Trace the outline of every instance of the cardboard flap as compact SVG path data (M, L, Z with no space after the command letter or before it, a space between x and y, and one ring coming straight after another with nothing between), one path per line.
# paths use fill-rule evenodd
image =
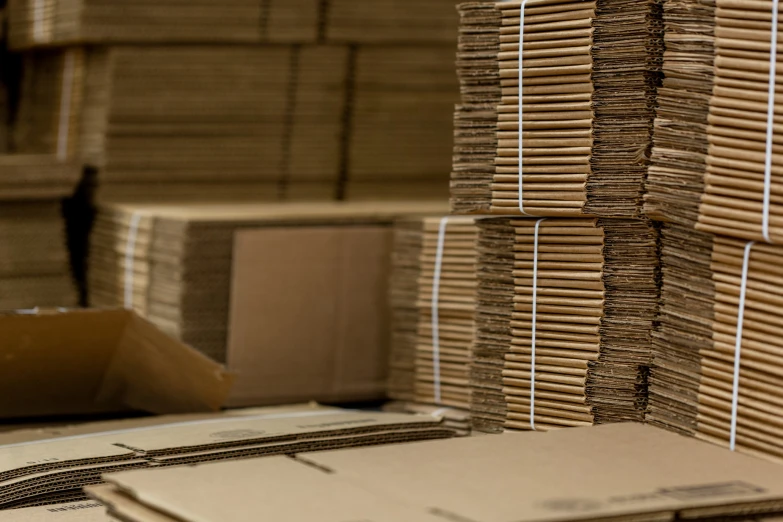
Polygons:
M212 411L219 409L227 399L234 377L221 366L194 349L169 337L147 321L134 314L128 322L103 380L97 402L110 404L120 402L132 408L158 414Z

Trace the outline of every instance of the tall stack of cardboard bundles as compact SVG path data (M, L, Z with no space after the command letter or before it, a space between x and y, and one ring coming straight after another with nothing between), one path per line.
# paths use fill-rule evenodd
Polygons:
M9 78L9 59L6 48L6 20L5 5L0 8L0 154L8 153L9 141L9 129L11 113L8 84Z
M454 408L466 413L470 404L469 364L471 356L470 351L475 333L476 283L476 242L478 231L473 218L455 217L429 217L416 220L404 220L395 225L394 263L390 289L393 341L391 346L389 392L393 399L438 407ZM454 411L455 420L467 421L466 414Z
M454 208L460 212L517 213L521 196L523 205L531 215L637 217L641 204L643 180L647 169L646 153L651 139L655 87L659 76L661 46L659 6L654 2L631 6L619 1L553 4L543 1L524 4L524 31L520 30L521 4L513 2L496 4L501 13L499 66L503 96L497 106L498 118L496 169L491 183L478 184L470 195L471 205L455 196ZM524 42L521 79L519 49L521 38ZM522 107L519 103L520 79L522 83ZM520 160L523 166L522 177L519 172ZM520 117L523 129L520 137Z
M495 103L497 118L496 149L470 156L468 127L487 129L488 112L458 110L452 200L454 212L519 215L519 219L480 220L477 330L471 374L474 389L471 408L475 426L480 430L541 429L644 418L647 370L651 357L651 328L657 305L657 232L640 214L653 120L654 93L660 70L660 6L653 2L640 5L611 1L559 3L542 0L523 3L511 2L488 6L464 4L459 67L464 101L474 103L478 95L493 103L492 24L498 29L500 41L496 59L500 96ZM493 145L482 136L476 146Z
M71 273L61 199L72 193L80 174L79 169L73 165L60 162L53 157L14 155L0 155L0 228L2 251L0 266L0 310L41 307L67 307L76 305L78 298Z
M739 3L718 1L714 23L714 89L708 105L700 92L693 103L680 102L698 124L687 127L693 146L687 169L674 169L666 148L667 127L657 127L655 158L660 158L672 185L679 184L690 189L681 196L665 191L662 174L651 175L647 209L652 216L685 225L664 225L662 240L663 262L663 295L650 388L650 419L658 424L742 451L778 459L783 458L783 441L777 419L780 410L778 370L780 347L778 327L781 280L774 266L782 251L776 243L776 156L775 84L769 76L777 62L770 50L776 39L771 29L774 3ZM697 23L691 25L707 35L712 27L702 5L693 3ZM694 211L698 196L702 201L698 216ZM682 141L681 149L688 150L688 141ZM705 36L697 36L696 42L706 42ZM693 183L702 175L703 183Z

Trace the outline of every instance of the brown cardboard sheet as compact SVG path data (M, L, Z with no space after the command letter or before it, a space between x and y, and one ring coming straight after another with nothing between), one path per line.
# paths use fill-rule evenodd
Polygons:
M186 521L246 520L246 515L281 520L405 519L410 520L522 520L557 521L611 519L635 521L684 518L699 519L753 513L759 517L779 515L783 507L783 481L776 465L651 427L629 423L545 433L509 434L303 455L296 458L275 458L162 470L149 470L107 475L108 487L88 488L88 494L118 507L131 502L147 510ZM297 501L304 490L313 496L310 503ZM528 472L501 472L525 468Z
M110 522L101 503L91 500L82 500L84 501L19 509L3 512L0 518L4 522Z
M6 314L0 317L5 340L3 351L6 362L0 370L4 392L0 396L0 416L6 418L55 415L68 415L140 410L156 413L178 413L216 410L223 405L233 379L222 367L191 348L167 336L151 324L129 311L113 310L33 311L29 313Z

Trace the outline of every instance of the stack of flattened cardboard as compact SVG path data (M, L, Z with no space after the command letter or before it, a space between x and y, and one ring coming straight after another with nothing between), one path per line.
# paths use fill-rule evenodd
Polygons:
M451 203L454 213L469 210L488 211L488 201L480 196L486 187L492 183L495 170L495 156L497 149L497 106L501 99L501 89L497 56L500 48L500 13L492 2L460 4L459 11L461 19L457 60L457 71L460 82L461 103L456 107L454 121L454 150L451 180Z
M509 520L557 522L603 520L638 522L653 520L756 520L783 514L783 482L779 466L647 426L622 424L560 431L544 434L508 434L492 437L475 437L302 455L293 460L280 457L159 470L142 470L107 474L107 484L88 488L89 495L106 503L109 516L133 522L169 521L236 522L250 519L248 514L262 520L376 520L380 521ZM301 502L303 491L317 501Z
M0 154L5 154L8 150L10 141L9 130L11 112L8 81L10 76L9 71L9 58L6 49L6 20L5 5L0 6Z
M422 220L422 242L418 291L418 335L415 366L415 398L417 402L468 409L470 396L469 379L470 350L475 333L476 283L476 243L478 232L473 218L452 217L448 218L426 218Z
M261 17L261 5L256 0L227 0L218 5L205 1L183 2L172 0L151 3L140 0L122 0L114 2L106 2L102 0L11 0L9 4L10 10L10 39L13 46L19 48L48 45L144 42L148 43L217 42L255 42L260 40L259 21Z
M458 98L458 89L454 69L454 50L452 46L408 46L360 47L355 51L352 84L353 94L349 117L349 155L345 169L345 194L348 199L432 197L446 195L448 190L446 176L449 171L452 146L452 110Z
M502 97L497 107L498 115L496 169L491 183L480 184L485 175L479 172L463 201L460 193L455 193L454 209L460 212L523 213L537 216L571 217L590 215L631 218L638 217L641 205L643 182L647 168L646 156L652 134L654 95L662 49L660 34L660 7L654 2L631 5L620 0L557 2L541 0L523 3L509 2L495 5L501 13L499 63ZM462 23L472 26L476 22L466 15Z
M266 401L375 399L384 394L388 353L386 293L392 221L399 217L443 213L445 204L424 202L352 203L321 203L263 204L117 205L104 207L95 223L90 256L89 294L92 306L130 306L172 335L183 340L217 360L226 362L240 372L235 399L247 393L245 400L235 405L256 405L262 398ZM299 346L309 345L311 358L304 360L297 356ZM311 328L301 328L301 317L307 316ZM315 267L309 262L315 255L320 261ZM335 306L324 306L325 298L331 299ZM348 375L361 376L357 383ZM259 329L260 317L266 326Z
M780 29L779 12L773 13L778 4L761 1L740 2L726 0L717 2L715 38L715 89L710 104L709 151L704 195L700 212L698 228L711 233L778 243L783 242L783 203L780 184L783 175L781 169L780 105L776 87L777 76L769 78L783 60L778 52L771 53L771 45L779 46L777 35ZM772 31L773 19L779 26Z
M442 425L454 430L456 436L467 436L472 434L470 412L465 409L439 406L405 401L394 401L384 404L383 411L409 413L434 416L442 419Z
M0 509L30 505L62 502L82 498L82 486L99 483L102 473L124 469L171 466L211 461L286 454L450 437L453 431L440 425L439 420L430 416L352 411L320 407L313 405L232 413L204 419L175 421L159 425L138 425L135 421L117 422L113 430L93 432L88 428L62 429L63 437L0 445Z
M395 224L395 243L393 248L394 270L391 277L390 302L393 313L392 332L393 340L390 357L389 395L395 399L468 410L470 397L469 374L470 351L475 333L476 283L476 250L477 230L474 218L454 217L428 217L415 220L402 220Z
M76 164L58 161L54 156L44 155L0 154L0 200L57 200L72 195L77 184L81 177L81 170Z
M420 260L423 242L422 219L400 219L394 223L389 286L389 301L391 328L389 371L387 390L389 398L399 401L413 401L415 396L416 376L416 355L418 338L419 312L417 304L419 297L419 281L421 270Z
M41 307L71 307L77 305L78 298L70 267L66 239L65 225L60 203L56 201L46 202L29 201L6 202L0 203L0 242L2 253L0 257L0 310L9 310Z
M715 294L715 285L710 265L713 247L713 236L677 225L665 224L661 227L660 247L662 283L659 313L653 335L653 363L650 370L648 411L645 420L650 423L685 434L693 435L696 429L698 402L698 391L701 372L701 354L711 349Z
M481 330L491 334L499 317L487 313L477 315L479 338L476 347L477 353L491 360L492 371L482 386L494 390L494 413L485 429L498 431L505 424L506 428L544 430L559 427L643 419L646 394L645 367L651 360L650 334L657 304L657 281L656 232L648 222L627 220L555 219L533 220L500 218L481 224L480 246L498 261L496 266L510 271L502 281L492 272L479 271L479 289L497 293L497 303L513 299L510 320L505 327L507 344L482 354ZM501 235L502 241L492 241L491 237ZM485 306L479 297L479 311ZM497 379L501 367L502 381Z
M715 0L663 0L664 37L666 50L663 56L663 84L657 91L658 106L654 129L651 162L646 183L645 212L651 219L678 224L692 228L698 217L701 196L704 191L704 179L708 147L707 134L709 103L713 91L714 59Z
M376 0L358 3L350 0L329 0L324 23L326 40L364 44L393 43L453 43L457 37L457 17L455 11L456 0Z

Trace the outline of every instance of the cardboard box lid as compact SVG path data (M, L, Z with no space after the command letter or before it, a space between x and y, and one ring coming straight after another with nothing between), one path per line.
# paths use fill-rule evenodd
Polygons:
M388 334L386 297L391 230L388 226L316 226L291 228L280 227L248 229L235 232L227 358L228 369L237 373L237 380L229 401L231 406L242 406L308 400L331 402L369 400L383 397L385 389Z
M0 367L0 417L7 418L55 415L68 415L123 411L131 409L161 414L217 410L224 402L232 384L232 377L224 368L188 346L167 336L150 323L128 310L80 310L36 311L0 316L0 329L3 333L2 360Z
M375 500L382 498L385 505L414 508L418 516L433 515L440 520L470 520L484 522L592 520L599 518L657 514L670 519L677 511L699 516L699 509L718 508L717 514L739 512L768 502L767 509L779 513L783 507L783 475L780 466L645 425L617 424L544 433L521 433L309 454L296 459L272 458L180 468L110 474L105 479L147 505L187 520L247 520L239 514L235 517L219 516L236 504L259 519L292 520L331 520L328 513L351 509L349 520L374 520L382 518L387 509ZM303 491L322 499L318 502L302 502ZM319 509L311 513L309 505L317 505Z

